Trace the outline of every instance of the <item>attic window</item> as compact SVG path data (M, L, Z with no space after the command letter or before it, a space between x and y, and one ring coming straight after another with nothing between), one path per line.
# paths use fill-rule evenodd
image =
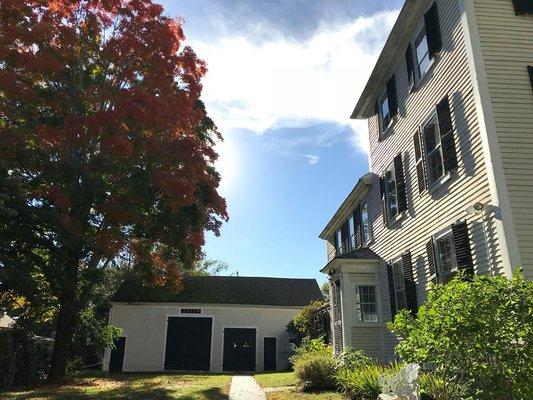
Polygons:
M193 308L182 308L181 310L181 314L201 314L201 309Z

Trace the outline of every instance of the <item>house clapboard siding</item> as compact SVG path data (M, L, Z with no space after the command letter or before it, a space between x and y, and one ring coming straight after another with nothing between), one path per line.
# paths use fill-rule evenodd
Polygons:
M533 279L533 132L533 91L527 67L533 64L533 15L516 15L512 0L473 0L474 8L483 59L502 161L503 169L521 261L525 276L529 279Z

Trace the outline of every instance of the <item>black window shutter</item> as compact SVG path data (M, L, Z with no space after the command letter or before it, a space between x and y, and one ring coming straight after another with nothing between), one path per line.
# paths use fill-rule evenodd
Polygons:
M455 251L458 269L459 271L463 271L468 276L472 276L474 272L473 262L471 250L467 222L463 221L452 225L452 232Z
M385 200L386 194L385 185L385 181L384 176L380 177L380 185L381 199L381 203L383 222L384 226L387 227L388 225L387 221L386 202L386 198Z
M427 182L424 158L424 153L421 147L421 142L420 133L418 129L414 134L413 138L415 154L416 165L418 184L419 192L421 193L425 191Z
M529 0L513 0L514 7L516 15L520 15L533 14L533 1Z
M533 66L528 66L528 71L531 83L532 88L533 90Z
M408 251L401 255L402 265L405 283L405 289L406 297L407 309L409 309L413 315L416 315L418 310L417 298L416 287L414 280L413 268L412 263L411 253L412 252Z
M349 237L349 227L348 222L347 220L343 226L342 225L341 232L341 236L342 244L341 242L342 251L343 253L348 251Z
M362 236L361 219L361 215L360 206L358 205L353 214L354 227L355 237L355 248L357 248L361 247L362 243Z
M393 268L391 263L387 263L387 268L388 283L389 291L390 302L391 316L391 320L393 320L395 316L396 312L396 301L395 296L394 279Z
M392 75L392 76L387 83L387 96L389 104L389 108L391 117L393 117L397 115L398 111L398 106L397 93L395 75Z
M426 243L426 247L428 262L429 270L429 274L431 281L435 283L437 280L437 271L436 266L435 251L434 242L432 238Z
M435 55L441 51L442 47L442 42L437 6L435 2L433 4L424 16L428 48L429 55L430 59L433 59Z
M333 241L335 249L335 256L339 255L339 246L337 233L335 232L333 237Z
M403 168L402 155L398 154L394 159L394 165L396 182L396 186L398 207L398 212L400 213L407 210L407 201L406 188Z
M447 95L436 107L440 134L443 157L444 169L447 172L457 169L458 163L451 114L450 107Z
M414 84L414 80L415 74L414 76L415 69L414 71L413 55L412 46L410 42L405 53L406 62L408 79L409 85L413 85Z

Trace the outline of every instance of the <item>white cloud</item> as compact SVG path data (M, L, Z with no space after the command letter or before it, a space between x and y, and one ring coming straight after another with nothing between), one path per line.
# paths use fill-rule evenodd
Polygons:
M306 158L307 158L308 164L310 165L314 165L318 163L319 159L319 157L315 155L310 154L306 154L302 156Z
M209 71L204 81L204 99L211 115L223 133L238 129L250 130L260 134L271 128L304 126L319 122L332 122L351 126L354 132L351 142L360 150L368 151L367 129L365 121L350 121L349 116L363 88L386 38L399 11L391 11L357 19L350 23L323 27L308 41L297 43L280 38L259 45L245 37L230 36L221 38L217 43L209 43L193 40L189 42L201 58L207 60Z

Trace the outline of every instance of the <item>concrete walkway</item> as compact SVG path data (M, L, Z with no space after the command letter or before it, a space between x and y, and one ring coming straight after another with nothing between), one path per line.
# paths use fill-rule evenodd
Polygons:
M229 397L229 400L266 400L266 394L252 376L248 375L234 375L231 382Z

